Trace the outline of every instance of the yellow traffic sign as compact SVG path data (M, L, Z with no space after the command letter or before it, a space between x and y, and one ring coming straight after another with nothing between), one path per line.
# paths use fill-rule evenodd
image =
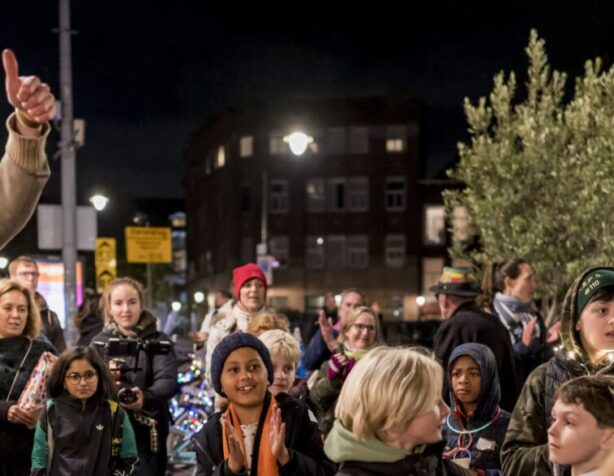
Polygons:
M102 293L108 284L117 277L116 244L116 240L113 238L97 238L96 241L95 262L96 278L96 287L98 293Z
M170 263L172 260L172 252L171 227L126 227L125 232L127 261L130 263Z

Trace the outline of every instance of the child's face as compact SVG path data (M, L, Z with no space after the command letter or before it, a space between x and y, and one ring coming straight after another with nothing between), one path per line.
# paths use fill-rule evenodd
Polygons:
M481 382L482 380L480 367L472 357L468 356L461 356L454 361L451 370L451 383L454 394L459 401L464 404L476 404L479 398L481 390Z
M580 333L582 345L589 355L593 362L598 362L609 352L614 350L614 301L599 301L589 302L584 308L576 325L576 330Z
M410 421L405 428L397 429L393 429L390 433L391 439L386 442L389 445L406 450L410 450L418 445L435 443L441 441L442 437L442 429L444 420L449 413L449 407L440 399L433 407L430 411L418 416Z
M270 385L269 390L275 397L278 393L283 392L288 393L295 379L296 367L296 363L284 358L282 355L274 353L271 357L274 369L274 379L273 384Z
M250 347L241 347L230 353L224 363L220 378L221 387L229 401L238 406L249 408L262 405L268 384L268 376L266 367L259 354L256 350Z
M552 423L548 431L548 445L550 461L556 464L569 465L574 465L578 474L598 465L607 452L605 447L606 439L611 439L614 429L598 428L596 418L581 405L573 404L565 404L557 399L552 410ZM580 467L584 468L581 472Z
M95 369L87 359L79 359L71 362L66 372L64 382L64 386L70 396L81 401L85 401L93 396L97 390L99 378Z

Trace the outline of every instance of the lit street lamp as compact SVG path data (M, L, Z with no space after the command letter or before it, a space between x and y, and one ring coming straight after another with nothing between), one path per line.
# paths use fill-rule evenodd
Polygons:
M203 303L205 299L205 294L200 291L198 291L194 293L194 299L195 303L199 304Z
M97 211L101 211L105 208L109 201L110 200L106 197L100 194L95 194L97 195L91 196L89 200Z
M302 132L294 132L283 138L284 142L288 143L290 149L293 154L299 156L303 154L306 150L309 145L314 141L313 137L309 136Z

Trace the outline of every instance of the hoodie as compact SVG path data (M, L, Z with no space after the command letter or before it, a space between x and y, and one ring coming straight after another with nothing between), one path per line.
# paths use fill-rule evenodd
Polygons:
M336 463L341 463L337 476L360 476L364 475L379 476L425 476L470 475L468 471L441 457L443 442L431 445L422 445L415 448L409 453L402 449L392 447L375 438L358 438L336 419L332 428L325 441L324 450L329 459Z
M577 303L581 285L586 277L593 272L599 270L614 272L614 268L606 267L596 267L584 271L572 284L566 293L561 318L561 334L562 346L548 362L538 367L529 375L513 412L503 446L501 456L502 466L505 474L520 474L528 476L537 476L559 474L565 468L553 467L548 460L547 431L551 423L551 413L555 393L559 386L567 381L580 376L603 374L614 375L614 365L609 357L597 364L592 364L580 338L580 334L576 329L576 324L579 318Z
M466 457L467 453L464 449L470 452L470 468L476 470L482 470L484 475L493 476L501 475L499 458L500 451L510 418L510 414L499 407L501 393L495 357L491 350L485 345L475 343L461 344L454 349L449 359L446 376L450 390L451 412L447 418L445 427L446 443L445 455L453 459ZM475 411L468 415L464 409L461 402L456 398L452 390L451 379L451 372L454 362L461 356L469 356L475 361L480 369L481 377L481 387Z

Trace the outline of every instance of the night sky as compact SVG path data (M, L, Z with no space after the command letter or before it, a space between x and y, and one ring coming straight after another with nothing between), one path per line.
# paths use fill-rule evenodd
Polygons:
M284 5L232 2L225 6L213 6L207 1L72 1L72 27L79 32L73 38L74 116L87 119L87 145L77 153L80 202L102 183L109 194L129 194L139 197L182 197L182 155L193 132L208 117L231 105L238 106L262 99L277 100L285 94L359 95L372 94L412 94L422 99L427 107L427 171L432 177L456 156L456 141L466 139L462 105L465 95L473 99L490 92L493 75L500 70L516 70L522 80L527 66L524 51L532 26L546 39L551 64L576 76L582 72L584 60L601 55L609 66L613 59L614 1L582 1L578 0L491 2L487 8L470 2L430 2L428 6L415 7L408 1L400 12L398 3L375 2L367 8L357 8L356 2L333 6L329 3L288 2ZM58 68L57 8L56 2L39 0L0 0L0 46L15 49L23 74L36 73L51 84L57 94ZM56 161L45 195L48 200L59 197L60 172ZM0 111L4 117L10 109L3 101ZM55 138L48 149L51 155L56 151Z

